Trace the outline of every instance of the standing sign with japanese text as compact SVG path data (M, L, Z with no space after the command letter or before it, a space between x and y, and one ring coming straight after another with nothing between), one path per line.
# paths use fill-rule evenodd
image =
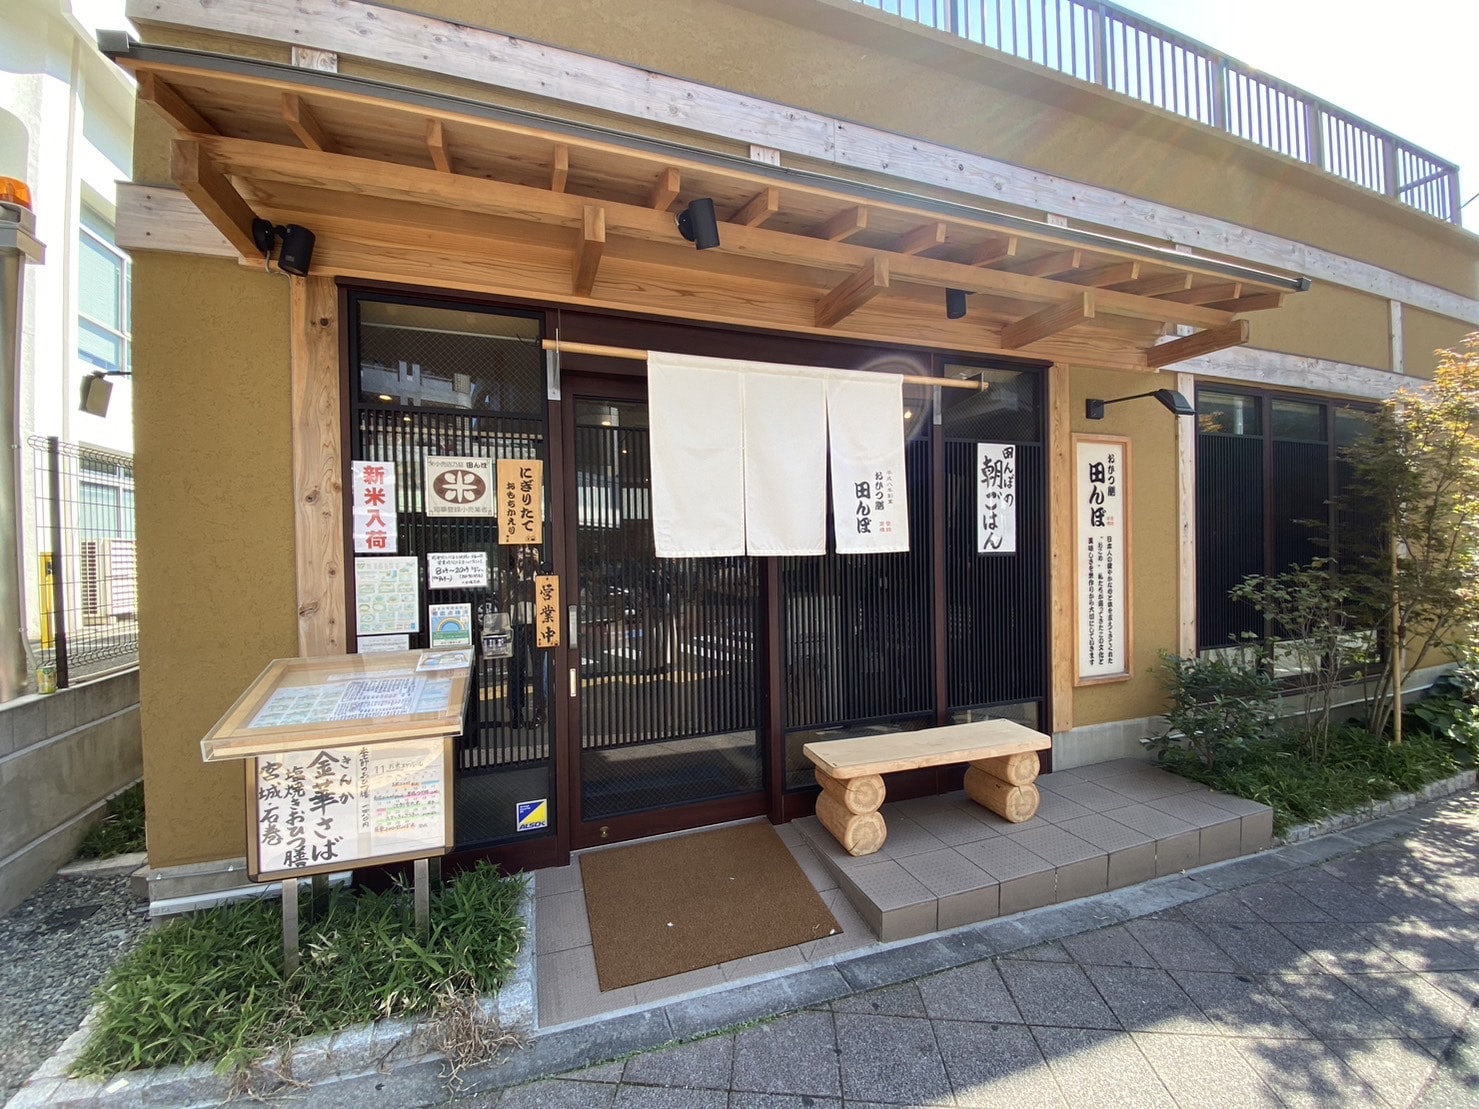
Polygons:
M541 545L543 541L543 461L536 459L499 459L497 465L497 494L499 522L498 532L500 545Z
M438 456L425 457L425 511L428 516L491 517L495 515L492 460L485 458Z
M560 645L560 596L559 577L555 575L535 575L534 580L534 609L536 644L540 648L552 648Z
M367 861L385 862L444 854L451 841L450 809L447 799L451 742L434 738L315 748L263 754L245 761L255 831L249 839L249 875L259 881L349 869Z
M396 478L393 464L373 461L352 461L351 466L354 553L395 553L397 549Z
M1077 633L1077 684L1130 678L1128 500L1128 440L1120 437L1075 436L1075 514Z
M977 443L977 554L1016 553L1017 531L1016 446L1009 444Z

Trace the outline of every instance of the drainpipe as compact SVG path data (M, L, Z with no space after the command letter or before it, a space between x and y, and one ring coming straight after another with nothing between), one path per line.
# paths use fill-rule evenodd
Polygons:
M19 483L20 442L19 419L19 377L25 262L42 262L45 248L34 236L36 218L26 205L8 199L30 200L24 186L0 178L0 428L4 429L6 449L0 452L0 703L14 700L25 692L29 678L29 663L23 621L18 525L21 503Z

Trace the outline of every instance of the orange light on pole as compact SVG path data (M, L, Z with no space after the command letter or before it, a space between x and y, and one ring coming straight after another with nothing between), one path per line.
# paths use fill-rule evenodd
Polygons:
M28 185L18 179L7 177L0 177L0 202L7 202L21 206L28 210L32 210L32 203L31 192Z

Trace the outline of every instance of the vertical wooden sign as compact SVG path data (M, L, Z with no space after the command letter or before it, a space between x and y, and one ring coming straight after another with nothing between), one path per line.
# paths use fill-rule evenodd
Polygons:
M1107 681L1121 681L1130 678L1130 579L1128 461L1129 441L1123 437L1076 435L1074 439L1074 466L1077 627L1077 685Z
M535 459L500 459L497 464L498 508L498 534L500 545L543 545L543 461Z
M536 644L539 648L552 648L560 645L560 594L559 577L555 575L536 575L534 579L535 628Z

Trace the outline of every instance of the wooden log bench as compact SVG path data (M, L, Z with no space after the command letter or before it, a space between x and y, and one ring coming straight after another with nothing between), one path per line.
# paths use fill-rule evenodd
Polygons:
M815 766L816 778L823 791L817 801L816 816L851 856L864 856L881 849L887 834L880 808L885 798L884 773L969 762L964 789L975 802L1016 824L1034 817L1041 801L1035 782L1039 769L1038 751L1050 748L1052 738L1011 721L995 719L912 731L808 743L802 751Z

